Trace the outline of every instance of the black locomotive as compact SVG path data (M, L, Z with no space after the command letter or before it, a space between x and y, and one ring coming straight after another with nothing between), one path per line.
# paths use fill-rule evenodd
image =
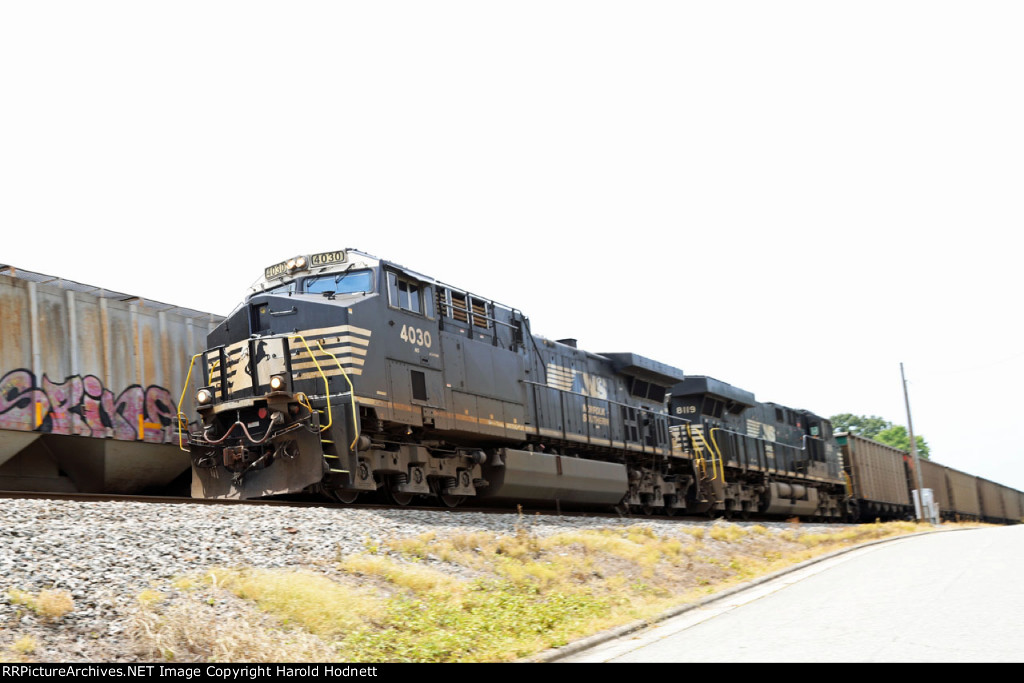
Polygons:
M394 264L352 249L298 257L267 268L258 289L208 337L209 348L195 358L203 384L195 393L200 418L189 425L188 441L193 465L193 497L247 498L316 490L345 503L378 490L400 506L422 497L453 507L468 498L499 502L569 506L619 506L651 513L698 512L842 517L846 489L829 421L811 413L756 401L751 393L707 377L685 377L679 369L632 353L592 353L579 349L573 339L555 341L533 335L527 318L519 311Z

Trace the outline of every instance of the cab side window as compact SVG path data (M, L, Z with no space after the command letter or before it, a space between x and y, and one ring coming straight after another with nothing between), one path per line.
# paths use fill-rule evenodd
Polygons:
M388 283L389 303L393 307L421 315L433 309L432 297L430 288L417 281L388 270L387 277Z

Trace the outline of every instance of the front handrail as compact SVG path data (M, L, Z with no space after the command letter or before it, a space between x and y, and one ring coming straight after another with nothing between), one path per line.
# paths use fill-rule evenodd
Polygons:
M317 341L320 350L328 355L335 361L348 385L350 390L353 417L354 439L350 445L349 449L354 451L359 438L359 424L356 397L354 387L346 371L336 356L325 348L322 339Z
M179 443L179 447L182 451L189 452L191 451L184 447L182 436L188 421L181 408L184 401L184 397L189 385L192 372L196 358L204 355L205 351L193 355L190 362L183 389L177 405L176 418L178 429ZM325 384L325 397L328 420L327 424L320 428L321 432L325 431L330 428L332 421L332 416L330 404L330 394L328 382L326 376L309 345L301 334L295 334L288 338L291 340L298 339L305 347ZM313 409L308 399L304 393L300 392L296 394L297 400L312 413ZM322 340L318 340L321 349L337 361L335 357L324 349ZM351 389L352 385L343 368L342 371L343 374ZM353 393L353 407L355 410L354 403L354 390ZM356 427L358 439L358 424ZM214 361L215 364L219 361Z
M182 413L181 407L183 403L185 394L189 386L190 378L196 357L203 355L203 351L192 356L186 378L176 411L176 420L178 427L179 449L185 452L190 452L190 449L185 448L182 443L183 421L186 428L188 424L187 416Z
M301 334L295 333L288 340L297 339L302 342L319 373L324 382L325 388L325 397L328 420L326 425L322 426L320 430L322 432L330 428L332 421L332 416L330 402L330 392L328 380L318 361L309 345Z

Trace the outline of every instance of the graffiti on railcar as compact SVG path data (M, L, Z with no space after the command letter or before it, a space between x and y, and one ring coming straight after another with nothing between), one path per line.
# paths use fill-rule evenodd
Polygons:
M174 426L175 402L168 389L155 385L131 385L116 395L95 375L72 375L57 384L44 375L39 383L31 371L22 368L9 372L0 379L0 428L56 434L143 441L157 443L176 441L177 436Z

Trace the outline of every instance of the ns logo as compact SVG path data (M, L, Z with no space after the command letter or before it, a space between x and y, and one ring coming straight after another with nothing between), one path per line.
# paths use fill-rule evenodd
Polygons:
M607 380L605 377L592 375L584 372L580 374L582 382L582 393L590 397L607 400L608 394Z

